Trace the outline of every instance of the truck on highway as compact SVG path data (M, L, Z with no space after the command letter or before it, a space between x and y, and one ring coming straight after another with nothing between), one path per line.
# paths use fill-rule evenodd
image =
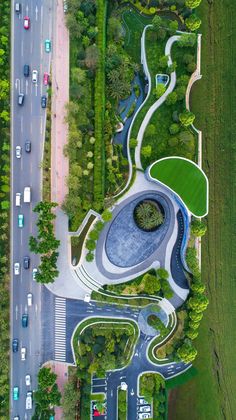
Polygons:
M32 408L32 391L28 391L26 395L26 410L31 410Z
M24 190L24 203L30 203L31 201L31 188L29 187L25 187Z

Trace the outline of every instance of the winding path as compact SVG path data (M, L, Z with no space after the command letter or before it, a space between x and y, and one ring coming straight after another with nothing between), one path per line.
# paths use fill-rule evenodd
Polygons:
M140 155L141 155L141 149L144 133L149 122L153 114L165 101L168 95L174 90L176 82L176 73L175 71L170 74L170 82L164 94L150 107L145 116L140 127L137 138L138 143L135 152L135 163L137 169L143 169L142 167ZM172 65L172 60L170 55L172 46L174 42L178 41L181 35L176 35L169 38L166 44L165 51L165 55L169 57L168 60L168 66ZM149 90L151 90L151 77L149 72L147 63L146 58L146 52L143 56L144 63L143 61L144 69L148 70L149 76L148 78L149 82ZM144 48L145 50L145 43Z

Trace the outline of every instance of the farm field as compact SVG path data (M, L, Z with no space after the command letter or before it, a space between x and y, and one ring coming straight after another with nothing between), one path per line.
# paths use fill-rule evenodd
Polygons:
M203 168L209 177L210 189L210 196L208 226L208 233L203 241L202 276L207 285L207 289L210 302L202 323L196 345L199 353L195 365L198 370L198 375L193 379L170 393L169 414L169 420L187 420L191 412L191 420L206 420L235 419L236 401L235 397L236 387L236 354L235 350L236 334L236 289L235 268L236 238L236 205L235 200L236 194L236 112L235 65L236 49L235 45L236 27L234 16L235 4L234 0L203 1L198 13L202 20L203 45L202 52L202 68L203 78L201 82L196 84L192 96L192 110L197 116L195 125L203 130Z
M161 160L153 165L150 170L150 175L154 178L166 185L178 194L192 213L198 217L205 215L207 212L207 182L204 175L194 163L184 159L176 157L177 158L169 158Z

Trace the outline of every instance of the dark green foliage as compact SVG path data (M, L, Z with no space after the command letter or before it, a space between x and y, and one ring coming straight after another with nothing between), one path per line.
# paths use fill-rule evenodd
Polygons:
M32 417L33 420L43 419L42 420L46 419L55 414L54 410L54 406L60 406L61 395L58 389L56 382L57 375L52 372L50 368L43 367L39 370L38 377L38 389L34 392L35 410L34 414Z
M158 205L153 202L149 201L143 202L142 202L136 206L134 213L135 220L138 226L142 229L146 231L150 231L155 229L161 225L163 223L164 219L163 215L158 206Z

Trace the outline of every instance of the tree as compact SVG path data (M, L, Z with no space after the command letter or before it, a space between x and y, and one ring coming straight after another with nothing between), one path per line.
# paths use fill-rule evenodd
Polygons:
M205 285L198 279L194 281L193 281L191 285L191 289L193 292L201 294L204 293L205 289Z
M172 123L170 127L169 126L169 130L170 134L174 134L173 135L178 133L180 131L180 127L179 124L175 123Z
M194 340L196 337L197 339L198 333L197 329L191 329L191 328L186 331L186 336L192 340Z
M116 42L118 42L123 36L122 24L121 24L120 20L114 17L110 17L108 21L108 35Z
M102 214L101 216L104 222L108 222L112 220L112 212L110 210L106 209L105 209Z
M158 64L158 66L162 69L166 69L168 64L169 57L165 55L161 57L160 58Z
M185 3L186 7L190 8L191 9L197 8L200 4L202 0L186 0Z
M96 241L97 239L98 241L99 236L99 232L95 229L94 229L90 231L89 234L89 238Z
M155 96L156 94L157 99L161 97L165 92L166 90L166 86L164 84L160 84L160 82L156 87L154 91Z
M94 259L94 254L92 252L88 252L86 255L86 261L88 262L92 262Z
M143 292L150 295L153 295L160 291L161 286L160 281L157 277L148 273L146 273L143 277L142 282L144 285Z
M88 68L94 71L96 68L98 64L99 56L99 52L98 47L94 44L90 46L86 49L85 63L87 67Z
M185 363L190 363L195 360L195 359L197 355L197 351L194 346L192 346L191 342L185 342L182 346L178 348L177 353L178 357Z
M182 34L179 39L178 42L180 47L192 47L196 44L196 40L197 40L196 34Z
M74 380L69 379L69 381L65 384L64 389L64 393L62 401L63 413L63 418L66 420L70 420L76 417L76 408L78 404L80 401L80 391L78 387L76 385L76 380L72 379Z
M157 275L162 279L166 279L166 281L169 277L169 274L167 270L163 268L160 267L160 268L156 270Z
M179 114L179 119L182 125L186 127L187 127L193 123L195 119L195 115L191 112L187 110L185 110L185 111Z
M58 389L56 382L57 375L48 368L44 367L39 370L38 377L38 389L34 392L35 408L35 413L32 419L41 419L46 420L52 415L54 415L54 411L53 406L60 406L61 394Z
M174 73L177 67L177 63L175 61L167 67L166 72L169 74L173 73L173 71Z
M137 139L133 138L132 137L129 141L129 145L130 149L135 149L138 143Z
M205 295L201 294L197 293L199 294L196 294L188 300L188 308L189 308L198 313L205 311L209 303L209 301L207 297Z
M174 35L178 29L178 23L175 19L174 22L172 19L169 24L169 31L171 35Z
M189 317L192 321L196 322L200 322L203 316L203 314L201 313L197 313L197 312L192 310L192 311L189 312Z
M146 158L150 157L152 153L152 149L151 145L148 145L143 147L142 146L141 153L144 158Z
M206 223L201 220L195 219L191 224L191 231L193 235L197 237L201 237L204 236L207 230L207 226Z
M153 30L157 32L160 28L162 25L162 18L159 16L157 15L156 14L152 20Z
M177 93L174 91L172 92L168 95L166 99L166 103L168 106L173 105L177 102L178 96L177 98Z
M185 24L188 29L192 31L195 31L200 27L201 23L201 19L199 17L194 14L193 14L189 17L185 19Z

